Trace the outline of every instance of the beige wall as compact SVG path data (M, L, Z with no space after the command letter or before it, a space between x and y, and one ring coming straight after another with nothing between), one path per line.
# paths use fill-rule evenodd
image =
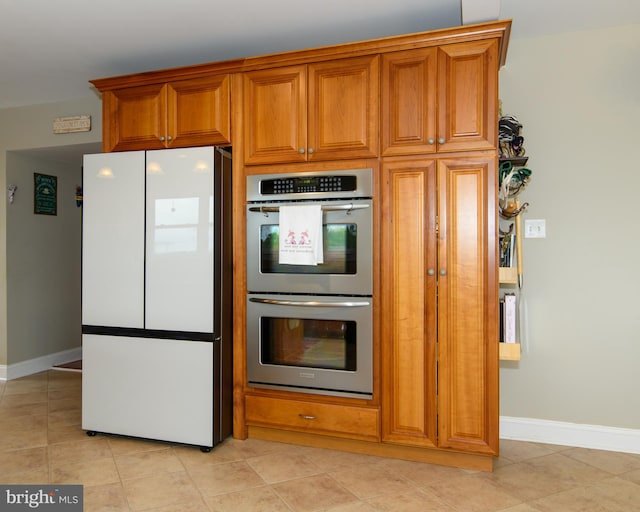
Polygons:
M75 186L82 184L81 161L71 164L36 158L17 152L8 152L7 157L7 182L18 187L14 200L6 209L7 227L7 340L7 361L11 364L81 347L81 209L75 205ZM57 177L57 215L35 215L33 198L34 172Z
M504 113L516 115L524 126L525 146L534 178L522 196L530 204L524 219L546 219L546 239L524 239L524 299L525 311L523 356L519 364L501 363L501 416L640 429L640 394L638 388L640 365L640 212L636 200L640 186L640 166L638 154L640 131L640 25L627 26L511 41L507 63L500 75L500 92Z
M7 172L12 172L9 166L15 165L17 170L23 163L29 167L21 158L15 159L9 158L9 151L72 145L93 144L101 140L101 103L98 97L92 96L74 101L0 110L0 201L0 365L9 365L21 361L23 357L33 357L47 354L52 347L43 344L39 336L31 341L8 338L8 323L19 320L7 317L8 304L13 298L7 294L7 274L13 271L8 267L7 252L13 251L11 247L7 247ZM82 114L92 115L92 131L74 134L52 134L52 123L54 118ZM29 232L22 232L33 228L33 216L14 216L10 231L27 237ZM33 299L39 303L29 306L38 311L46 311L51 321L58 322L55 309L47 310L45 305L54 297L34 295ZM27 183L16 194L16 206L24 207L23 201L32 200L32 186ZM12 311L20 318L28 318L28 313L11 303ZM46 249L38 245L38 252L43 260L47 258ZM11 262L21 261L20 254L12 253ZM60 238L56 241L62 245L67 242ZM65 186L70 178L64 177ZM31 173L27 181L34 179ZM38 231L31 233L37 238Z

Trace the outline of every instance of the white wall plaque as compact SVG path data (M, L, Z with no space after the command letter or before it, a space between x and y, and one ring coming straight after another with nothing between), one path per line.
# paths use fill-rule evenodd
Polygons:
M56 134L82 132L90 131L91 127L91 119L90 115L81 115L79 116L63 117L55 118L53 121L53 133Z

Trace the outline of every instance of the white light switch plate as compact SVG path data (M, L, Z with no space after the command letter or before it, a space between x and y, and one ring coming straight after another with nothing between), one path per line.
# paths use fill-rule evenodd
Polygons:
M545 219L526 219L524 225L524 238L546 238L546 223Z

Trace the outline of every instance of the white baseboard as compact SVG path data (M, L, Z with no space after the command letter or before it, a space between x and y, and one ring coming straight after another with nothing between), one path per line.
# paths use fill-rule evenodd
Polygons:
M79 347L56 353L9 365L0 365L0 380L11 380L48 370L53 366L62 364L78 360L82 358L82 348Z
M507 439L603 450L640 454L640 430L632 429L544 420L501 416L500 421L500 438Z

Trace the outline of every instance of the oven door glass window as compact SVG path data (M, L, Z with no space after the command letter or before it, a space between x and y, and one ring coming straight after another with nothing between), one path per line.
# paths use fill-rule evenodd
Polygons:
M269 365L291 366L350 371L356 371L356 322L352 321L261 317L261 363Z
M355 275L357 271L357 225L350 223L323 224L323 247L324 263L315 266L282 264L279 263L279 225L261 225L260 229L261 247L260 262L261 266L260 271L264 274L292 273Z

